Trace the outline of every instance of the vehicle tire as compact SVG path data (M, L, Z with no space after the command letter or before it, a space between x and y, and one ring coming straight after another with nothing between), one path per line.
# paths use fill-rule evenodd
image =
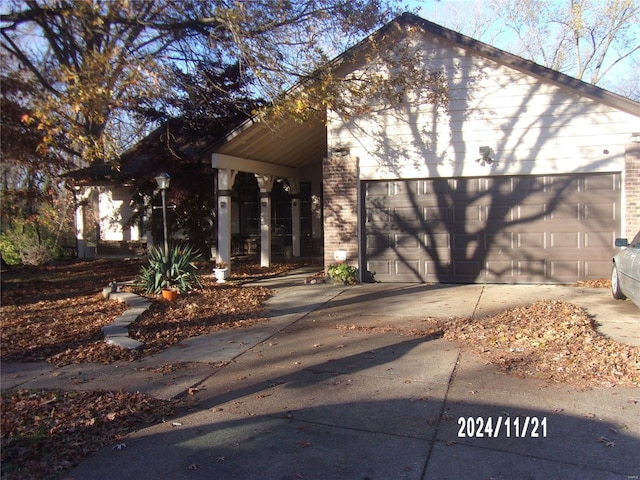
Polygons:
M611 286L612 294L615 299L624 299L626 298L620 289L619 279L617 267L615 262L612 267L611 278Z

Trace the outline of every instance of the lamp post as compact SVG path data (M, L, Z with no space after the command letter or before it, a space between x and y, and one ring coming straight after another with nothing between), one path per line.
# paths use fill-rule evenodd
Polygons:
M155 177L155 180L158 186L161 191L162 203L163 226L164 236L164 248L165 258L168 258L169 254L168 239L167 212L166 201L166 191L169 187L170 183L170 177L168 173L164 172Z

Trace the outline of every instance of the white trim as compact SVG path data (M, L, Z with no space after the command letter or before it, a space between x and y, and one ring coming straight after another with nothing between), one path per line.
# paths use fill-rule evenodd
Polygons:
M230 169L257 174L270 175L285 178L299 178L299 174L298 169L239 157L217 153L212 153L212 167L219 169Z

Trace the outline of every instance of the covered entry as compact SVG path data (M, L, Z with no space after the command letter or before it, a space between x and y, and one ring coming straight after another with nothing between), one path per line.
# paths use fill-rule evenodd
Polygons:
M376 281L469 282L510 283L570 283L578 280L608 277L615 238L620 229L620 175L615 173L432 179L416 179L364 182L362 191L365 220L362 233L364 265Z
M271 216L278 213L278 205L274 205L274 188L287 187L287 234L292 256L301 257L303 245L307 244L312 253L321 242L322 234L321 217L318 213L321 207L320 198L322 171L322 159L327 153L327 138L324 117L319 116L302 123L290 119L276 125L250 120L231 133L211 151L211 165L217 172L216 194L217 198L217 262L229 265L232 251L232 236L237 233L255 237L259 246L260 262L262 267L269 267L274 247L281 252L283 246L277 218ZM239 172L251 176L256 186L255 199L248 200L233 190ZM242 217L253 223L253 232L243 232L243 226L239 224ZM305 202L308 213L305 217L302 206Z

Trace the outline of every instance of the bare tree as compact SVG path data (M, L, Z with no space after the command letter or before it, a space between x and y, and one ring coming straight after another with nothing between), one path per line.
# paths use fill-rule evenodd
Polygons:
M640 87L627 88L635 75L632 66L640 54L640 4L633 0L564 0L560 2L542 2L534 0L492 0L481 3L476 15L459 15L459 4L448 3L436 11L433 20L468 35L536 62L593 84L602 86L635 99L640 99Z

